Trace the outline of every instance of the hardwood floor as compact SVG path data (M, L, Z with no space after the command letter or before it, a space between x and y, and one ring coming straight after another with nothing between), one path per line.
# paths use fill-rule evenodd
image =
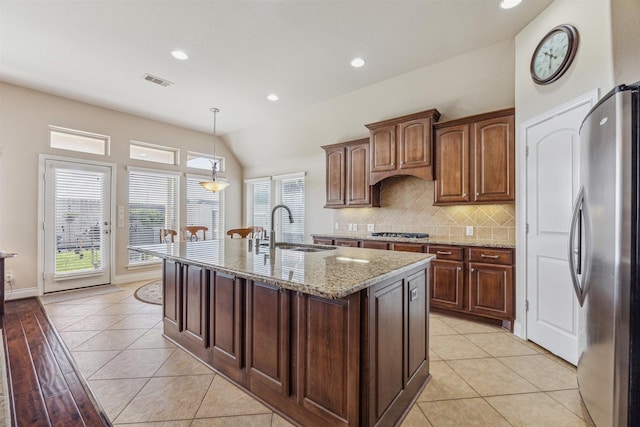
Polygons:
M112 426L87 389L83 379L74 367L74 363L36 298L30 298L7 302L4 315L2 319L6 352L7 374L11 399L11 417L13 426Z

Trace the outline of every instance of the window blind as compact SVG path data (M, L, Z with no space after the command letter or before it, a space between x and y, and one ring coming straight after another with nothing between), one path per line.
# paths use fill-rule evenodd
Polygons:
M271 195L271 178L263 178L246 181L246 189L247 199L246 203L247 209L246 226L262 226L267 232L267 237L270 229Z
M179 231L179 175L153 171L129 170L129 245L160 244L160 228L166 228ZM129 251L129 264L135 264L147 262L153 259L147 255L138 253L134 251Z
M305 175L297 174L274 178L277 203L281 203L286 205L291 209L295 223L289 223L288 213L284 209L280 209L278 213L279 224L280 224L279 240L294 243L304 243L305 205Z
M210 179L209 177L187 176L187 225L201 225L205 226L209 229L206 233L206 239L216 239L224 237L224 191L220 192L213 192L205 190L200 184L201 181L206 181Z

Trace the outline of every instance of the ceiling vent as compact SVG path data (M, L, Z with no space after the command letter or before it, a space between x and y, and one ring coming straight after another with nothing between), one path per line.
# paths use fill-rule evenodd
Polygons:
M156 76L154 76L150 74L145 74L143 77L144 80L166 87L173 85L173 83L169 81Z

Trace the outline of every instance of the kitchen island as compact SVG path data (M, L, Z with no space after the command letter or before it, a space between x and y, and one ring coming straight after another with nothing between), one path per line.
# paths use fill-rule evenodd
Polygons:
M163 258L163 313L164 335L296 424L307 426L354 426L395 425L402 419L430 377L428 353L428 302L429 254L395 253L370 249L343 248L315 245L279 245L273 250L252 239L225 239L219 240L139 246L130 249Z

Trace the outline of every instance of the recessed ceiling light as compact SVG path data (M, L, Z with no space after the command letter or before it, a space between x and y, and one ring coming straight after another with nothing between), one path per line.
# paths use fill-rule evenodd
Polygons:
M271 101L276 101L280 98L277 95L272 93L267 96L267 99Z
M504 9L509 9L514 7L520 4L521 2L521 0L502 0L500 4L500 7Z
M359 68L364 66L366 62L365 60L359 57L355 58L350 62L350 64L351 66L355 68Z
M175 50L171 52L171 53L173 57L180 60L184 60L188 59L188 56L184 51L180 50Z

